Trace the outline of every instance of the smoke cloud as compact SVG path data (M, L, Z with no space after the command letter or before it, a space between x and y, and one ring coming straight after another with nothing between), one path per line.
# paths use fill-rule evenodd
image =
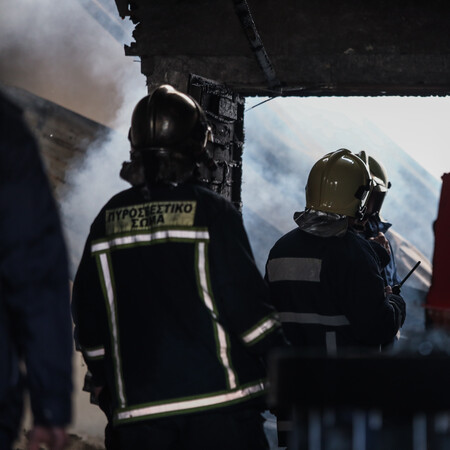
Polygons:
M124 39L128 35L128 41L118 42L93 16L86 0L66 0L60 3L49 0L18 0L3 5L0 21L0 82L25 89L111 128L111 133L106 136L102 135L87 149L84 160L75 162L66 175L66 183L72 188L61 202L61 211L72 262L72 273L77 264L91 223L101 207L114 193L127 186L119 177L121 163L129 157L127 135L132 110L139 99L147 94L145 78L140 72L140 64L125 56L122 44L131 42L131 33L134 26L127 20L122 22L118 14L114 17L115 3L111 0L111 6L99 11L112 23L115 19L114 30L116 34L122 29Z
M140 73L140 65L124 55L123 45L115 40L84 8L82 0L66 0L62 2L56 2L49 0L17 0L3 4L0 19L0 79L3 83L19 87L59 104L87 117L108 126L116 128L125 102L138 93L146 95L145 79ZM124 36L127 29L131 41L131 27L123 20Z

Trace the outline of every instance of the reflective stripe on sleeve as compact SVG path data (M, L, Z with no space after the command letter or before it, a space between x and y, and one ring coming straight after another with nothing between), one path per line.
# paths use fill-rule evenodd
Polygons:
M175 240L209 240L209 235L208 231L202 231L180 230L172 229L170 230L162 230L151 233L130 235L94 243L91 247L92 253L103 252L112 248L130 245L148 243L155 241L172 239Z
M268 282L285 281L300 281L319 282L321 269L322 260L315 258L276 258L268 261L267 266Z
M176 401L163 404L151 405L119 411L116 415L117 422L148 416L161 415L165 414L187 412L217 405L222 405L242 400L248 397L262 392L266 389L263 381L258 383L226 393L185 400Z
M212 321L218 345L218 355L225 370L229 389L233 389L237 386L236 375L232 367L229 355L229 342L227 334L222 325L218 322L217 311L214 305L212 293L210 291L207 275L207 255L205 242L199 242L197 245L198 260L197 265L200 288L200 293L204 303L207 308L211 313Z
M281 322L284 323L288 323L311 324L315 325L336 326L345 326L350 324L346 316L342 315L329 316L311 313L282 312L278 314Z
M112 349L115 372L115 378L117 386L117 393L120 406L124 408L126 401L124 391L122 372L121 365L122 365L119 347L119 338L118 321L116 307L116 300L112 280L112 275L110 271L108 256L106 253L101 253L99 256L106 296L106 302L110 324L112 343Z
M264 336L267 332L271 330L275 327L279 325L279 321L275 319L271 317L266 319L242 335L243 341L247 344L252 344Z
M103 346L98 346L100 347L87 348L83 348L83 352L84 356L88 359L98 359L102 358L105 354L105 350Z

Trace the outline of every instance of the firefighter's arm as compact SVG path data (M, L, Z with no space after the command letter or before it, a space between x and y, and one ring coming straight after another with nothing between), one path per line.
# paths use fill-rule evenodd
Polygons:
M104 386L105 382L104 357L105 355L105 341L107 322L106 312L104 306L103 294L98 275L95 256L91 256L90 245L90 238L88 240L74 281L72 299L72 315L75 326L74 335L77 350L81 351L84 359L92 375L92 382L94 386Z
M393 339L404 321L406 313L403 298L386 293L384 283L380 273L376 258L368 244L364 241L360 248L356 247L352 248L349 258L350 262L346 274L342 273L340 280L347 280L342 283L341 289L343 301L342 306L350 324L355 337L363 343L372 345L385 344ZM340 267L335 269L339 271Z

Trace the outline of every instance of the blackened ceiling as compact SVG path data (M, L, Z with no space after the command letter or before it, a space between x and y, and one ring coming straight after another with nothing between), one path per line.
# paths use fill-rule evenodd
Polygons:
M149 87L164 82L182 85L187 76L192 73L223 83L234 90L246 95L447 95L450 90L450 5L447 1L379 0L313 0L189 0L115 0L119 14L123 17L129 16L136 25L133 44L125 47L127 55L140 57L142 73L146 76Z

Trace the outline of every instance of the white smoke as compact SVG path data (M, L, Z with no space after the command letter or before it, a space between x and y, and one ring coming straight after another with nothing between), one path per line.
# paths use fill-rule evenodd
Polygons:
M85 241L89 232L90 225L102 207L112 195L130 186L119 178L119 173L122 161L127 159L128 140L124 134L111 132L100 141L98 141L88 149L88 153L80 166L71 168L66 175L67 183L71 185L71 189L61 204L61 212L66 231L66 237L71 258L71 272L74 273L80 259Z
M77 264L91 223L101 207L113 194L128 186L119 177L121 163L128 158L129 147L127 137L131 113L138 100L147 94L145 78L140 72L140 64L124 54L123 44L132 40L131 35L132 26L124 26L124 37L129 29L129 41L120 44L83 8L83 0L66 0L59 2L48 0L16 0L3 5L0 20L0 79L3 83L19 87L52 101L115 130L107 136L101 136L86 152L86 157L68 170L65 182L72 188L61 203L62 216L71 257L72 273ZM117 12L118 28L121 20Z
M82 0L66 0L59 2L48 0L16 0L12 3L2 0L0 20L0 79L3 83L19 87L59 104L84 116L111 127L117 127L118 112L122 111L124 103L130 102L130 97L146 94L145 79L140 73L140 64L125 56L123 45L115 40L84 8ZM121 20L117 15L119 26Z

